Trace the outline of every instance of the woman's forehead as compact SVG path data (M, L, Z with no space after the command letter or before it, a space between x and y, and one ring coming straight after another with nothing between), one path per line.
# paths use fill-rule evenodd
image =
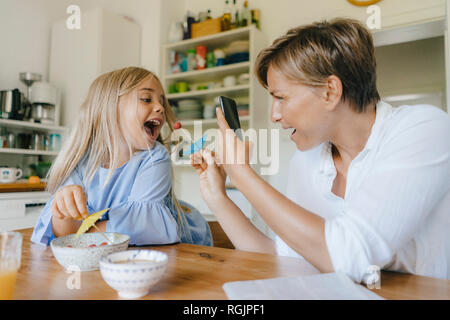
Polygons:
M268 69L267 76L267 83L268 89L271 94L282 91L286 91L291 87L300 84L294 81L293 81L284 75L282 71L281 71L277 68L270 65Z

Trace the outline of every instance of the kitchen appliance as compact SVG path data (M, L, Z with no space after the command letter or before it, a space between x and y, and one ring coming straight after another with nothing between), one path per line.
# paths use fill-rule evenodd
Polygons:
M0 117L4 119L16 119L18 118L22 108L21 103L21 94L18 88L11 90L4 90L0 91Z
M53 86L47 82L42 81L34 82L31 88L31 93L30 100L32 103L32 113L31 117L34 122L42 123L44 124L59 125L60 110L59 101L59 97L58 90Z
M17 134L16 143L16 148L23 149L30 149L31 147L31 139L32 135L28 133L19 133Z
M36 81L40 81L42 79L42 75L37 73L27 72L21 72L19 75L20 80L27 86L27 99L30 100L31 92L31 88L32 84Z

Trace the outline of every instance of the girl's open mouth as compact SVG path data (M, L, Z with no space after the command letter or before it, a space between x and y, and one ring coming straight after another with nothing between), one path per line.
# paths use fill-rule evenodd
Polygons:
M157 119L153 119L146 121L144 124L144 129L147 134L152 141L156 141L157 138L159 134L161 126L162 126L162 121L161 121Z

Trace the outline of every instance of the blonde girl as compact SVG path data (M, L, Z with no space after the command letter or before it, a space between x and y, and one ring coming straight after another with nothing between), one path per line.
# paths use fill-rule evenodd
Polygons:
M81 224L81 220L90 214L105 208L111 208L96 225L101 231L122 233L130 235L130 245L163 244L182 242L211 245L211 234L208 225L199 212L187 204L177 201L172 189L172 168L169 154L160 133L165 122L172 133L175 117L166 98L160 81L153 73L142 68L128 67L101 75L91 84L87 97L80 110L79 117L71 134L55 161L48 175L48 189L52 196L40 215L31 238L33 242L48 245L53 238L75 233ZM181 207L185 208L186 213L182 212Z

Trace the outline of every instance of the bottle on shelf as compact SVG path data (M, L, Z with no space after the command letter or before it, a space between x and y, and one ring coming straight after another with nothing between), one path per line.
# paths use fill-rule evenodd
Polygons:
M233 4L231 8L231 21L230 25L231 29L236 29L238 26L239 28L239 20L238 9L236 4L236 0L233 0Z
M211 14L211 10L209 9L208 8L207 13L206 20L211 20L212 19Z
M206 63L207 47L203 45L198 45L196 48L196 69L198 70L202 70L206 68Z
M188 71L191 71L196 70L196 49L189 49L187 53L188 65Z
M252 11L251 9L252 20L252 24L256 24L255 25L259 30L260 28L260 10L258 9L253 9Z
M222 29L223 31L230 30L231 26L231 11L230 7L229 2L228 0L225 1L225 6L223 11L222 20Z
M245 0L243 4L243 6L240 12L239 25L242 27L249 26L247 25L251 24L251 13L249 9L248 8L248 2L249 1Z

